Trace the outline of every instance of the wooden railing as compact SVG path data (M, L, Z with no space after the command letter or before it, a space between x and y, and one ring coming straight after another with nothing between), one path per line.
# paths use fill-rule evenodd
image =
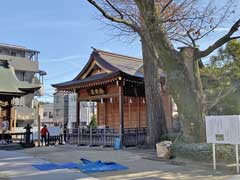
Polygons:
M80 128L76 129L69 129L67 135L67 142L71 144L85 145L94 146L108 146L110 147L114 145L114 140L119 137L119 133L117 133L114 129L108 128ZM127 128L129 129L124 129L123 140L123 145L126 146L131 146L142 145L145 143L146 139L146 128Z
M147 133L147 129L145 128L126 128L125 130L124 128L123 144L126 146L134 146L141 145L145 144L146 140Z

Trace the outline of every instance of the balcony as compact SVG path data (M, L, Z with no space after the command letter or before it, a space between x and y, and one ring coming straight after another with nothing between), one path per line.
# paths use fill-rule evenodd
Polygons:
M5 55L0 54L0 59L4 60L8 60L9 64L16 70L21 71L25 71L38 72L39 70L39 64L38 60L31 60L26 57L19 57L15 56Z
M42 82L36 77L34 77L32 81L33 84L37 84L38 85L42 87L34 93L36 94L34 95L39 96L43 96L44 94L44 87L43 82Z

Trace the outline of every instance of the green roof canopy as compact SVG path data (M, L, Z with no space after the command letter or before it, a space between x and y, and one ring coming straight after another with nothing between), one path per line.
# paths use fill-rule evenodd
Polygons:
M0 98L4 96L20 97L29 93L32 93L40 88L40 86L38 85L33 85L26 82L20 81L17 78L13 68L9 66L8 62L5 60L0 60Z

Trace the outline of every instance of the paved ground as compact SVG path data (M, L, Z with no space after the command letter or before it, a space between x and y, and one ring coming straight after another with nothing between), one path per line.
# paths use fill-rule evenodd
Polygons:
M167 180L171 179L186 180L190 179L213 180L221 180L225 179L234 180L240 179L240 176L233 175L233 171L225 171L225 169L217 173L213 173L211 164L182 160L168 161L164 162L155 160L150 160L151 154L153 152L141 151L134 149L115 151L111 149L91 148L71 146L69 145L65 145L63 146L57 146L34 148L30 149L26 149L22 152L24 152L39 159L40 158L43 160L53 162L79 162L79 158L86 158L91 160L95 160L114 161L120 163L129 167L128 170L121 171L109 172L90 174L88 175L98 179L111 180ZM15 169L11 171L15 174ZM48 180L44 177L40 179ZM82 180L88 180L83 178Z
M56 180L93 180L96 178L92 178L84 174L77 170L60 170L44 171L40 171L32 167L31 165L34 164L43 163L48 161L40 159L39 158L33 157L25 153L17 151L0 151L0 180Z

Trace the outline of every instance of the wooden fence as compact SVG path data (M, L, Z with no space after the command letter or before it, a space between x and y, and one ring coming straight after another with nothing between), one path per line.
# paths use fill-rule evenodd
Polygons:
M67 142L71 144L86 145L93 146L97 146L112 147L114 144L114 140L119 137L119 133L117 133L114 129L108 128L79 128L75 129L69 129L67 135ZM145 143L146 139L146 128L127 128L129 129L124 129L123 140L123 145L126 146L131 146L142 145Z

